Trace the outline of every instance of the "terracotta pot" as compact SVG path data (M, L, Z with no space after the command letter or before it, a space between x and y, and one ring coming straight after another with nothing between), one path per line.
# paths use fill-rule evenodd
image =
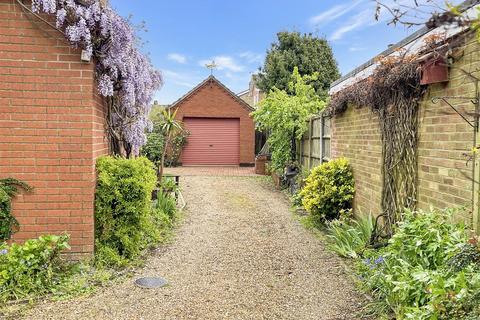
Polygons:
M428 60L423 63L422 67L422 71L421 84L424 85L437 83L448 82L449 78L448 65L444 57L439 57L437 58Z
M261 156L257 156L255 160L255 173L259 175L266 175L266 165L267 157L264 155L259 155Z

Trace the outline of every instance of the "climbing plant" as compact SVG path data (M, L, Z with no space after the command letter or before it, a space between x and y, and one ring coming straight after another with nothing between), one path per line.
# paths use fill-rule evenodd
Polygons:
M301 76L297 68L295 68L287 90L282 90L274 88L270 91L265 99L261 101L258 109L252 113L258 129L269 133L268 142L272 155L272 159L271 168L276 171L283 170L286 164L294 159L295 155L295 141L301 138L308 129L307 122L313 114L317 113L325 106L325 102L318 97L314 88L310 83L316 79L317 75L305 76Z
M416 56L402 53L388 57L380 57L377 61L377 66L374 72L370 77L347 88L334 95L326 111L333 116L344 112L350 104L354 105L358 108L368 107L379 117L382 147L382 172L383 180L381 204L383 212L382 216L384 223L384 235L391 235L393 227L401 219L400 215L404 208L415 209L417 194L417 154L418 132L418 104L426 88L420 84L421 70Z
M162 81L159 71L155 70L148 57L140 52L138 46L139 40L136 34L136 28L127 20L118 15L105 1L95 0L76 1L72 0L33 0L29 9L21 0L16 0L24 9L28 10L38 18L63 33L72 46L83 49L85 57L94 59L98 92L105 98L108 108L106 115L106 122L113 152L127 157L138 154L140 147L146 143L145 131L151 127L151 123L148 118L154 93L160 88ZM55 26L37 14L42 13L56 15Z
M5 241L11 238L12 234L15 232L18 227L18 222L11 212L12 208L11 203L13 197L20 192L20 189L24 189L25 191L29 191L32 189L30 186L23 182L13 178L8 178L4 179L0 179L0 241Z

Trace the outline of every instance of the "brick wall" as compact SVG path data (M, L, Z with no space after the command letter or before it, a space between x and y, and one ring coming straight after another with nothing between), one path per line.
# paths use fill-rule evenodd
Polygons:
M381 165L382 151L378 121L378 117L365 108L357 109L350 106L344 114L334 117L331 122L332 128L331 152L333 158L344 157L348 158L353 168L356 188L356 192L354 200L354 209L356 214L377 214L381 212L381 192L382 188L381 175Z
M438 96L460 96L475 97L475 84L461 69L470 72L475 72L476 76L480 75L478 68L480 61L479 51L480 47L476 39L472 37L462 50L462 57L455 62L454 67L450 69L450 80L447 85L441 84L431 85L420 106L419 121L419 151L418 163L419 169L418 204L419 208L428 209L431 205L440 208L458 206L466 206L468 210L472 209L473 190L472 175L473 171L472 163L467 165L464 153L469 153L474 145L474 129L446 104L442 103L433 104L431 98ZM467 100L449 100L472 121L473 119L468 113L474 111L474 105ZM472 215L468 212L467 215L459 218L471 223Z
M42 234L56 234L65 232L71 235L72 254L82 255L93 253L93 210L95 179L95 157L108 152L104 131L103 118L103 105L95 90L93 63L80 63L80 53L70 47L61 34L25 14L15 0L0 0L0 177L16 177L35 187L33 194L22 194L14 200L13 211L20 224L20 231L14 235L14 240L23 240L36 237Z
M431 98L437 96L475 96L475 85L460 68L471 72L478 69L480 58L478 54L480 47L477 41L471 38L463 49L463 56L454 63L448 83L431 85L420 104L419 118L418 173L419 178L418 191L418 208L427 209L431 206L441 208L463 206L467 207L467 214L458 218L471 223L475 216L471 213L473 197L472 164L467 165L464 154L469 152L474 144L474 130L458 115L444 103L432 104ZM368 108L355 109L351 105L344 114L336 117L332 121L332 154L336 157L344 156L350 159L355 174L356 188L355 211L361 214L372 212L376 213L380 212L381 189L381 150L378 119ZM451 100L465 114L474 110L473 105L467 100ZM480 75L477 71L476 76Z
M224 118L240 118L240 164L250 164L254 163L255 133L254 123L249 114L251 111L246 109L244 105L240 103L235 99L223 88L211 79L182 101L178 106L177 119L182 120L186 117L201 117Z

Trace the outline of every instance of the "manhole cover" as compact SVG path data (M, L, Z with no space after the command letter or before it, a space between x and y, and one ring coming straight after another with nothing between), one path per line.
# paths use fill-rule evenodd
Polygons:
M160 288L166 285L167 283L168 282L164 279L159 277L143 277L145 278L140 278L136 280L135 279L135 284L140 287L149 289Z

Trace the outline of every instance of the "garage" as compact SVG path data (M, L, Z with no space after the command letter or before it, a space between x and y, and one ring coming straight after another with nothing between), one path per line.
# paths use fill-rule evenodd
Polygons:
M240 161L240 119L210 118L184 118L184 128L190 132L187 145L184 148L182 154L182 165L239 165Z
M254 109L212 75L203 81L169 107L176 115L176 119L183 123L184 128L190 133L181 154L181 163L185 166L250 166L254 165L255 131L255 125L250 114Z

